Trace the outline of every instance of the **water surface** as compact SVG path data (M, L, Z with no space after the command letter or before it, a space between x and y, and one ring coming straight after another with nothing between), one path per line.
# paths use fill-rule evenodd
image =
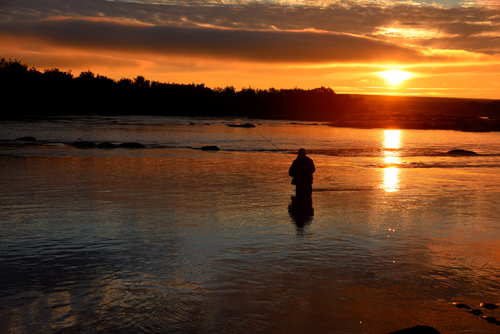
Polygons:
M385 333L416 325L431 325L443 333L493 333L500 328L451 305L456 300L478 308L481 302L499 302L500 255L498 251L500 204L500 133L410 130L403 131L344 129L282 121L145 117L67 117L54 120L5 121L0 124L0 317L1 333L103 332L190 333ZM305 146L316 165L312 206L292 207L290 197L294 194L287 172L297 149ZM84 150L70 146L77 139L117 143L136 141L148 146L144 149ZM478 156L456 157L445 154L452 149L473 150ZM251 129L228 127L226 123L250 122L258 126ZM19 142L12 139L35 135L37 143ZM206 145L216 145L222 149L215 153L198 149ZM486 314L500 318L500 312L483 310Z

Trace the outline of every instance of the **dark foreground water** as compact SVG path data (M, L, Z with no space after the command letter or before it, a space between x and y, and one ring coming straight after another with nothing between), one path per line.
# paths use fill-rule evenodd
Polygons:
M450 131L397 131L340 129L317 125L301 125L255 120L256 129L226 127L237 120L163 118L103 117L96 118L1 122L0 131L0 333L385 333L416 325L431 325L443 333L500 333L499 327L452 305L456 300L478 309L481 302L500 303L500 133L466 133ZM291 161L267 141L264 136L293 158L298 147L306 147L317 165L312 203L301 206L292 206L293 187L287 174ZM146 149L82 150L69 145L77 139L118 143L134 141L146 144ZM451 149L475 150L479 156L459 157L444 154ZM218 145L222 151L208 153L197 148L206 145ZM19 142L12 139L31 134L38 142ZM500 311L482 309L485 314L500 318Z

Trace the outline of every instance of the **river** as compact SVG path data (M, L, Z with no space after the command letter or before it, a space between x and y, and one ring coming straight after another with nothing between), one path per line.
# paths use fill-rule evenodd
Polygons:
M248 119L182 118L122 116L3 120L0 124L0 333L9 333L343 333L386 333L417 325L431 326L443 333L493 333L500 327L451 304L456 300L500 319L500 311L479 308L481 302L500 303L500 225L500 133L469 133L454 131L333 128L322 124ZM287 170L300 147L305 147L316 166L311 204L292 206L294 190ZM78 140L115 143L137 142L147 146L141 149L80 149L71 145ZM445 153L456 148L479 153L473 156L453 156ZM228 124L254 123L255 128L228 127ZM203 151L201 146L217 145L220 151ZM35 142L13 140L25 136L35 136Z

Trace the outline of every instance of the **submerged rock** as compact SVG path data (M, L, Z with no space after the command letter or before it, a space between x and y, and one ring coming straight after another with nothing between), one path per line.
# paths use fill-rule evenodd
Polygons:
M77 148L86 149L95 148L96 146L96 144L92 142L86 141L75 141L77 142L73 142L71 145Z
M108 142L104 142L99 144L98 143L97 148L102 149L111 149L118 148L118 145L113 144Z
M418 326L413 327L396 331L395 332L387 333L390 334L440 334L440 332L435 329L435 328L427 326L418 325Z
M118 146L118 147L123 148L135 148L137 149L142 148L146 148L146 146L142 144L134 142L129 142L127 143L123 143Z
M482 315L483 313L482 311L478 309L475 309L469 312L470 313L477 316Z
M457 308L470 309L471 309L471 307L465 304L457 302L453 302L453 306L454 304Z
M27 136L25 137L21 137L14 140L16 141L36 141L36 138L35 137Z
M499 307L495 304L491 303L480 303L480 306L489 310L493 310Z
M475 152L466 150L457 149L459 150L452 150L447 152L447 154L452 155L470 156L472 156L479 155Z
M230 127L235 127L250 128L257 127L253 124L249 123L244 123L246 124L225 124Z
M496 324L498 325L500 324L498 320L494 317L488 316L482 316L483 319L490 323Z
M216 146L204 146L200 148L202 149L200 150L211 151L218 151L221 149Z

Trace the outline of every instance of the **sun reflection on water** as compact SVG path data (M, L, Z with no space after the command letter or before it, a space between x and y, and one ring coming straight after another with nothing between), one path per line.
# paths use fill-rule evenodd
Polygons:
M399 169L397 166L399 163L399 158L397 155L398 153L394 150L401 148L401 130L384 130L384 141L383 145L386 150L384 151L385 159L384 157L385 162L388 166L383 169L384 173L384 178L383 189L387 192L395 192L399 190Z
M386 156L384 159L387 165L392 164L390 165L394 164L398 164L399 162L399 158L394 156Z
M391 167L387 167L383 169L384 171L384 182L383 187L386 192L394 192L399 190L399 186L398 188L399 182L399 168L392 166ZM386 157L385 160L388 164L396 164L399 162L397 157Z
M395 149L400 148L401 144L401 130L385 130L384 133L385 140L384 141L384 147L387 149Z

